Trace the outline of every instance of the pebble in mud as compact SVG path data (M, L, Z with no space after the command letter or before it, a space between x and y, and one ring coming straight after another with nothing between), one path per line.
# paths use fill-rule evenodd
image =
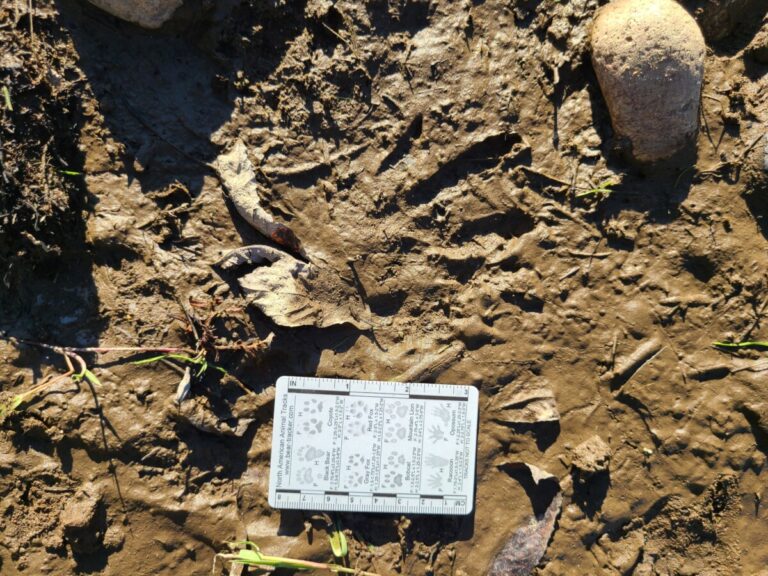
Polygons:
M585 477L604 472L608 470L611 457L611 449L599 436L594 435L575 448L573 452L572 465L577 470Z
M154 29L159 28L172 17L173 13L183 4L183 0L89 0L90 3L117 17L139 25L145 28Z
M675 0L615 0L598 11L591 33L592 62L610 113L616 135L627 142L630 154L638 162L653 162L671 157L691 142L698 128L699 106L706 48L702 34L693 18Z

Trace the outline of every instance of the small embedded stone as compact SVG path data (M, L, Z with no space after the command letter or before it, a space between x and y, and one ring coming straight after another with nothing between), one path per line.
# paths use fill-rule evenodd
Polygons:
M611 448L599 436L595 435L573 449L572 466L585 475L593 475L599 473L608 471L609 465L611 458Z
M599 10L594 21L590 39L593 66L608 107L615 133L627 143L630 155L639 162L652 162L672 157L693 141L698 130L700 101L706 48L702 34L694 18L674 0L615 0Z

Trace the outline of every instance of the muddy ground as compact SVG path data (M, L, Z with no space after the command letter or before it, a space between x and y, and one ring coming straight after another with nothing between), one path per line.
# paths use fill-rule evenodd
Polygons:
M633 167L619 153L589 59L585 37L598 1L396 0L190 2L159 32L142 31L75 0L0 3L0 83L9 88L11 107L2 99L1 257L3 265L0 329L10 336L66 346L196 346L232 375L206 371L180 408L173 400L181 370L167 363L131 365L119 354L83 354L99 383L61 381L14 413L0 429L0 566L1 574L210 574L212 557L229 539L249 537L271 553L325 561L332 557L320 520L301 513L278 513L266 504L271 428L270 388L281 374L393 379L417 369L432 381L472 384L481 390L476 513L468 518L339 515L350 541L351 565L385 574L481 575L516 528L539 509L534 488L510 463L527 461L559 477L564 496L562 512L537 574L763 574L768 561L768 512L762 501L768 450L768 365L759 350L719 351L712 341L767 338L768 190L763 164L768 103L768 66L757 56L764 2L685 1L700 21L708 40L700 135L688 158L669 166ZM212 266L230 248L270 241L251 229L234 210L211 163L239 138L246 144L272 214L295 231L311 262L337 279L338 305L354 311L361 327L281 328L242 297L236 277ZM0 390L17 393L67 369L61 355L3 339ZM503 391L531 381L551 389L560 414L560 424L520 426L504 417ZM610 470L584 481L571 465L577 446L597 433L611 448ZM608 197L577 195L607 180L617 183ZM640 367L620 372L636 350L655 350ZM457 353L447 360L436 355L458 342Z

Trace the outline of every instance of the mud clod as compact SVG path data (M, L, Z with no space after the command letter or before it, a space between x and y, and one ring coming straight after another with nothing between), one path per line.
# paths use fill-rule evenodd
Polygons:
M105 513L101 495L94 486L86 486L78 491L61 512L60 519L65 539L75 554L84 555L91 554L100 548L104 539L106 528Z
M611 449L599 436L595 435L578 446L573 450L572 466L580 472L584 477L608 471L611 458Z

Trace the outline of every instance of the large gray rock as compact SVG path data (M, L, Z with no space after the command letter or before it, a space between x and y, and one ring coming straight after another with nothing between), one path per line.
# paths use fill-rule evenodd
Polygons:
M145 28L155 29L160 27L171 18L176 9L182 5L184 0L89 0L89 2L117 17L137 24Z
M631 155L640 162L650 162L667 158L684 148L692 140L698 129L699 105L706 48L702 34L693 18L675 0L615 0L598 11L591 33L592 62L602 91L607 102L615 133L629 142Z

